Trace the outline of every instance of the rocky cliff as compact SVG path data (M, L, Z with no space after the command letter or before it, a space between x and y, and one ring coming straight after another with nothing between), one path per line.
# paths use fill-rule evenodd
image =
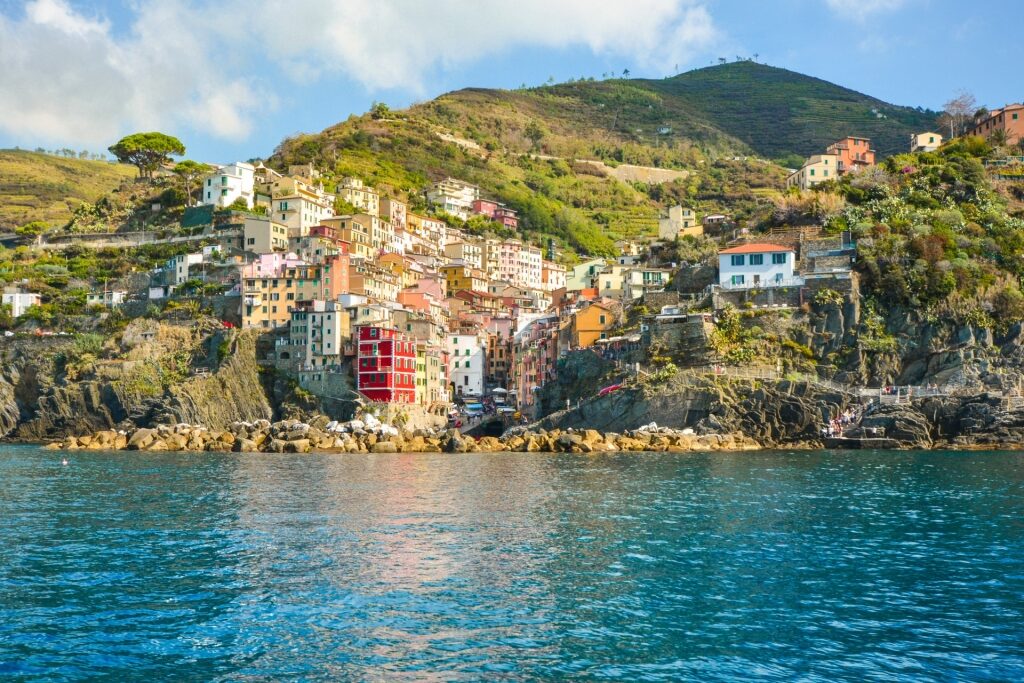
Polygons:
M18 338L6 340L0 374L0 436L34 440L138 426L186 422L220 429L233 422L272 418L274 412L264 387L256 354L256 333L222 329L216 321L202 320L171 324L139 319L113 339L84 341L80 338Z
M815 445L820 443L821 430L830 418L851 406L855 398L843 393L824 389L812 383L782 381L773 383L736 381L725 378L695 378L685 375L662 383L643 383L581 402L578 408L557 412L540 421L539 426L546 429L587 428L617 432L635 429L651 422L675 429L691 428L698 434L723 433L740 433L768 447L789 444Z

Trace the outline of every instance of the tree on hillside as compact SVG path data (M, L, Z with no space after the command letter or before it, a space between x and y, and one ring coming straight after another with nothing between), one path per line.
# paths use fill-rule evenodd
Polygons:
M129 163L138 167L141 178L151 178L154 171L162 165L171 162L171 155L180 156L185 154L185 147L179 139L159 132L135 133L123 138L114 145L107 149L122 163Z
M961 91L952 99L944 104L943 125L948 124L951 138L961 135L965 132L968 122L977 109L975 97L967 91Z
M191 205L193 184L197 182L202 176L212 172L212 167L203 163L190 160L183 160L175 165L173 172L182 180L183 188L186 198L186 205Z
M380 102L374 102L371 107L370 113L373 120L378 120L386 118L390 113L390 109L387 104Z
M623 70L622 74L623 78L628 78L630 74L630 72L628 68L627 68Z
M544 136L544 132L535 121L530 121L525 130L526 137L531 140L534 150L539 149L540 143Z

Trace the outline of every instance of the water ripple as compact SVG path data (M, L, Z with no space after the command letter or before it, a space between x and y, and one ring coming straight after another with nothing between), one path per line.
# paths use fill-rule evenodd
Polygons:
M1024 456L1014 454L801 453L559 456L525 454L349 456L213 455L77 453L66 468L52 454L21 446L0 448L0 678L19 681L136 680L514 680L559 679L663 681L924 681L1024 679Z

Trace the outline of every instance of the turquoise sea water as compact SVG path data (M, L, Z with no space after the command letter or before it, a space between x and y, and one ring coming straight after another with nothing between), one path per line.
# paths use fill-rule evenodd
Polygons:
M785 452L699 455L671 454L582 456L526 454L412 455L217 455L71 453L66 467L58 453L6 446L0 449L0 680L515 680L524 679L866 681L1024 680L1024 454Z

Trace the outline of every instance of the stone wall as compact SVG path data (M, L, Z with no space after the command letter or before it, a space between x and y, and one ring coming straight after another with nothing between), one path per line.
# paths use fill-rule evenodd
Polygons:
M717 287L713 295L713 305L716 310L723 308L728 305L738 308L759 307L800 307L806 300L800 287L773 287L771 288L728 290Z

